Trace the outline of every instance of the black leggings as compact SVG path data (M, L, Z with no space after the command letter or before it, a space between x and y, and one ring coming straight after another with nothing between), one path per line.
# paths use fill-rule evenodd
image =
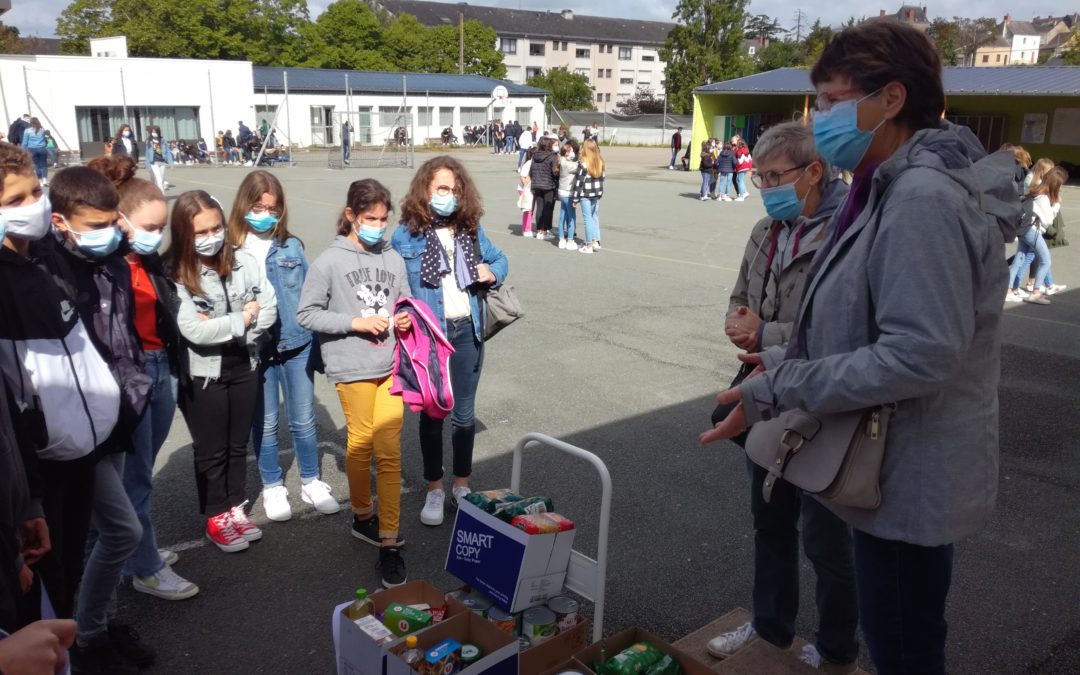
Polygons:
M550 231L553 226L554 207L556 199L556 192L553 188L552 190L533 190L536 215L535 214L536 229L539 231Z
M245 488L248 441L257 397L260 393L258 375L250 366L250 361L246 349L226 353L223 359L220 377L209 381L205 378L188 378L181 388L179 404L192 438L194 463L200 510L204 514L215 516L243 503L245 499Z

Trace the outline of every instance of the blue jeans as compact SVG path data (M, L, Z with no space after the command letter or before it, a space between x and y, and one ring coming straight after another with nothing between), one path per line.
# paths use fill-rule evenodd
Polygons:
M746 171L740 171L735 174L734 180L737 196L747 195L747 192L745 182Z
M525 160L525 156L528 151L523 147L519 147L519 157L517 165L519 171Z
M123 485L142 527L142 536L136 549L124 566L123 572L125 576L150 577L164 566L158 554L155 534L150 516L150 499L154 464L159 451L169 434L177 406L177 381L170 371L166 350L144 351L146 373L152 378L153 384L146 410L133 434L134 451L127 456L124 464Z
M819 622L815 645L824 658L833 663L850 663L856 660L859 650L857 637L858 617L850 532L847 524L813 498L785 481L777 481L767 503L760 492L767 471L747 460L751 491L751 509L754 527L753 627L763 639L781 648L789 647L794 639L799 600L799 519L801 513L803 547L816 572L816 600Z
M560 215L559 233L561 238L573 240L575 235L576 225L576 210L570 197L560 197L561 210Z
M716 192L717 197L722 195L726 195L733 185L733 175L730 173L721 173L719 177L719 181Z
M599 205L599 199L582 199L580 203L584 220L585 220L586 242L589 243L600 240L600 227L598 211Z
M947 628L945 605L950 586L953 560L953 544L929 547L881 539L853 529L854 553L860 620L864 637L876 669L879 675L893 675L915 673L922 675L944 675Z
M710 193L712 177L712 173L709 171L701 171L702 182L700 190L700 197L703 198L707 197Z
M454 404L450 417L452 425L453 471L455 477L468 478L471 473L475 431L475 399L483 364L484 351L482 342L477 341L471 317L447 321L447 337L455 350L451 356L449 365ZM443 478L443 433L444 420L431 418L422 412L420 422L420 442L423 459L425 481L437 481Z
M669 167L674 168L677 157L680 149L675 149L673 148L670 162Z
M1028 270L1032 261L1035 259L1035 249L1029 249L1028 253L1024 257L1018 273L1010 280L1009 289L1015 289L1022 285L1027 278ZM1052 270L1047 270L1045 280L1045 284L1049 286L1053 285ZM1019 257L1019 251L1016 256Z
M279 459L279 393L283 396L289 428L293 438L301 481L306 483L319 477L319 467L314 409L314 390L311 354L312 343L286 353L264 352L260 367L261 397L257 398L255 414L252 420L252 443L257 455L263 487L272 487L284 484Z
M40 180L47 179L48 175L48 152L46 147L40 148L32 148L27 150L31 157L34 165L36 177Z
M1019 287L1019 277L1022 269L1026 267L1025 260L1029 265L1030 261L1029 255L1033 253L1038 259L1035 278L1035 289L1041 288L1046 284L1050 269L1050 257L1049 248L1037 228L1032 227L1019 239L1017 251L1010 270L1010 278L1011 288Z

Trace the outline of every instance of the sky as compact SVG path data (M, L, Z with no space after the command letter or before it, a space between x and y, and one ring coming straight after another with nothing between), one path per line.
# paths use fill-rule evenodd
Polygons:
M840 25L853 15L857 18L878 15L880 8L894 14L904 2L899 0L849 0L843 3L828 3L825 8L808 0L752 0L748 9L752 14L765 14L778 18L785 28L793 28L795 13L801 7L811 23L817 18L831 25ZM601 2L597 0L472 0L472 4L539 10L571 9L580 14L605 15L652 20L669 21L677 0L623 0L619 3ZM3 23L17 27L23 35L51 37L55 34L56 19L71 0L12 0L13 9L0 19ZM1076 9L1070 0L1036 0L1025 2L1014 0L983 0L977 5L984 16L988 14L1000 20L1008 12L1016 19L1029 20L1036 16L1059 15ZM939 17L968 16L972 5L971 0L947 0L941 2L921 1L927 6L931 19ZM307 0L312 18L322 11L332 0Z

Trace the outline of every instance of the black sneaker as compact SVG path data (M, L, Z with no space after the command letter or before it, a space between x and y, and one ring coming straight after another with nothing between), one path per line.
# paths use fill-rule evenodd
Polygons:
M128 625L117 623L110 623L107 630L109 640L115 649L129 661L140 668L146 668L154 663L156 656L155 650L142 641L136 630Z
M92 638L84 645L76 643L70 650L71 672L78 675L137 675L140 671L138 667L122 654L107 634L103 633Z
M407 582L407 578L406 567L399 548L395 547L380 547L380 551L379 560L376 567L382 571L382 585L387 589L399 586Z
M351 531L354 537L374 546L381 547L382 543L380 532L378 516L374 515L365 520L361 520L354 515ZM397 547L404 547L405 541L399 532L397 543Z

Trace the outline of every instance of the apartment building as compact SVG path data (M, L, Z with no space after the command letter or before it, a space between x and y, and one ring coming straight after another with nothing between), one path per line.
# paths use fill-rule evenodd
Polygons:
M560 67L588 76L597 110L614 112L642 86L660 94L664 91L664 63L660 60L659 51L675 24L671 23L581 15L569 10L558 12L523 10L472 5L405 0L383 0L380 4L392 14L411 14L426 26L457 25L460 18L477 20L495 29L498 37L498 48L503 52L509 81L520 84L542 71Z

